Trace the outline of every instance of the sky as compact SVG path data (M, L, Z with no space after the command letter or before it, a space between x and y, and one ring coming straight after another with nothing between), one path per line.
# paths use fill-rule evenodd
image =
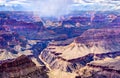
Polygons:
M60 15L67 14L74 10L83 11L109 11L120 10L120 0L0 0L0 11L32 11L36 13L36 11L42 16L49 16Z
M100 11L110 11L119 10L120 8L120 0L75 0L73 1L77 3L72 5L74 7L72 8L78 9L79 6L79 10L85 10L89 11L87 10Z

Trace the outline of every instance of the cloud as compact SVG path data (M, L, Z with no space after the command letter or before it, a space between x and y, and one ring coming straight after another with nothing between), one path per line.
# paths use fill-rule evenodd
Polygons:
M109 11L120 10L120 0L74 0L75 3L77 3L77 4L73 4L72 6L74 11L74 7L78 9L77 10L87 11L91 10L96 11Z
M120 8L120 0L0 0L0 11L8 10L11 11L32 11L36 14L40 15L41 16L58 16L67 14L74 10L83 11L91 11L89 10L98 11L108 11L119 10Z
M38 11L39 13L39 15L44 16L58 16L63 15L69 13L69 7L71 3L70 4L68 0L45 0L43 1L39 2L41 1L37 1L35 4L37 5L31 7L34 7L32 8L34 11Z
M3 4L7 1L3 0L0 0L0 5L5 5Z
M13 7L11 8L15 11L20 11L18 10L23 11L34 11L32 12L37 13L41 16L58 16L63 15L69 13L69 7L71 3L71 1L69 0L7 0L9 1L3 0L5 1L1 0L0 1L2 2L0 2L2 6L3 10L2 8L3 11L5 7L6 8L8 8L8 10L12 10L7 7ZM4 5L4 8L3 7Z

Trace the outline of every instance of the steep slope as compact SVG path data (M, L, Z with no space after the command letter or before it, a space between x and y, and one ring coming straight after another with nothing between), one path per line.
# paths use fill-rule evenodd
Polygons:
M87 67L86 65L85 67L80 69L80 71L78 71L78 72L81 77L88 78L119 78L120 76L120 61L119 63L120 59L120 56L119 56L115 58L106 58L102 60L93 61L88 64L87 63Z
M4 60L17 58L19 56L16 54L14 54L10 52L4 51L6 52L2 52L0 55L0 60Z
M24 78L28 77L43 78L48 78L45 71L45 67L38 67L35 65L36 64L32 62L27 56L23 55L15 59L4 61L3 60L0 64L0 77L3 78Z
M40 59L51 69L59 69L63 71L72 72L76 72L76 70L77 70L84 66L88 63L94 60L105 59L103 58L109 57L113 58L120 55L120 28L113 28L109 29L106 28L102 29L91 29L85 32L80 36L71 41L67 40L60 43L61 42L53 42L49 44L47 48L43 50L40 56ZM68 43L66 45L66 41L70 43Z
M32 48L33 44L27 40L24 36L21 36L15 32L14 32L10 30L6 30L6 28L2 27L0 27L0 78L26 78L30 77L34 78L32 77L39 78L48 78L47 75L46 70L47 70L45 66L41 63L41 61L34 57L33 50Z
M28 42L26 38L23 36L18 35L16 32L8 31L6 28L2 27L1 26L0 35L0 54L1 58L0 56L1 60L11 59L16 58L19 56L20 56L20 54L28 55L32 55L32 51L30 49L31 47Z

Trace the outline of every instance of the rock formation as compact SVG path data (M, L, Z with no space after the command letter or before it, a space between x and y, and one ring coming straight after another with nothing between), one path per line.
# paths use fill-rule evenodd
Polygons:
M0 30L0 78L27 78L29 77L34 78L32 77L39 78L48 78L47 74L47 70L45 66L39 62L38 62L37 58L34 57L32 47L31 45L33 45L23 36L18 35L16 32L9 31L5 29L7 28L1 27Z
M40 56L39 56L42 61L46 64L49 69L58 69L62 71L71 72L77 72L77 71L85 66L92 61L102 60L106 58L114 58L118 56L120 56L120 29L113 28L111 29L103 28L101 29L92 29L88 30L85 32L80 36L74 39L63 41L62 42L60 41L58 42L54 41L50 43L49 44L47 48L43 50Z
M8 60L2 61L0 63L0 78L24 78L28 77L43 78L48 78L45 71L45 67L44 66L42 67L37 67L33 61L32 63L32 59L31 61L27 56L23 55L21 55L21 56L15 59Z

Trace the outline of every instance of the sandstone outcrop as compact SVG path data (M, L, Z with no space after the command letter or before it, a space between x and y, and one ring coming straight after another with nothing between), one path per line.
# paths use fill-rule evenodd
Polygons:
M53 69L59 69L63 71L70 72L75 72L81 68L85 66L92 61L98 60L102 60L102 59L110 57L110 58L114 58L120 55L120 45L119 41L120 37L120 30L115 28L111 29L106 29L102 28L104 29L91 29L85 32L80 36L76 38L71 40L72 41L68 40L64 41L60 42L60 41L58 42L54 41L50 43L49 44L47 48L43 50L39 57L46 65L47 63L48 68Z
M0 63L0 77L3 78L24 78L29 77L44 78L48 78L45 71L45 67L44 66L42 67L37 67L35 63L30 59L26 56L25 55L21 55L21 56L15 59L13 59L2 61Z

